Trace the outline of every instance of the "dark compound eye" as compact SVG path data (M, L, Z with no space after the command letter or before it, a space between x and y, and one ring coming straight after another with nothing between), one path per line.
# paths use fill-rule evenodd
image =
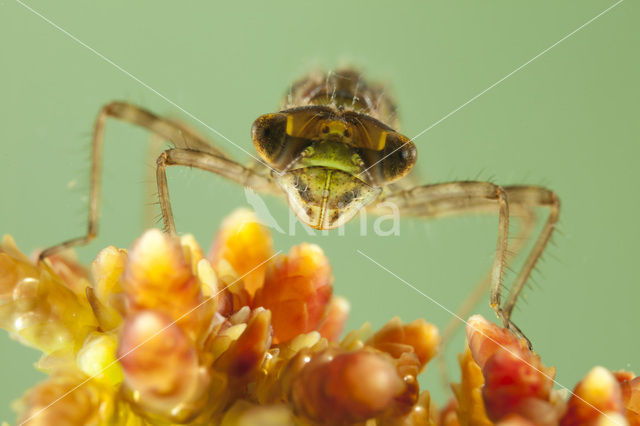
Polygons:
M327 134L325 133L329 133L330 129L329 130L329 126L325 126L327 125L323 126L321 132Z
M283 114L268 114L260 117L253 124L251 133L255 148L262 157L269 163L276 162L284 148L286 132L287 117Z
M383 149L378 151L370 150L362 150L361 153L366 164L370 164L370 172L376 181L387 183L393 182L401 178L407 174L415 164L417 158L416 147L410 139L400 134L393 132L389 132L386 136L385 145Z
M351 131L350 133L349 129L345 129L343 133L344 137L349 138L351 137Z
M267 114L260 117L254 122L251 132L254 145L261 158L269 165L277 170L280 170L292 161L305 147L305 141L298 138L292 138L287 135L287 115L282 113L277 113L273 114Z

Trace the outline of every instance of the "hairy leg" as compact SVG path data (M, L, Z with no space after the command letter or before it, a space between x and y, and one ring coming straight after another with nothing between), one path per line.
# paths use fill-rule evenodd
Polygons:
M153 132L152 134L149 143L145 165L145 180L143 217L142 219L143 229L153 228L156 217L156 204L158 203L157 188L155 177L156 161L157 157L163 150L163 140Z
M164 151L158 158L156 174L158 193L166 233L176 234L174 218L170 202L166 173L166 167L171 166L179 166L194 167L220 175L243 186L248 186L259 192L278 193L277 189L270 179L250 168L218 155L180 148L175 148Z
M502 274L507 254L507 242L509 218L509 210L508 197L503 188L488 182L461 181L455 182L427 185L417 187L392 193L380 200L382 202L389 202L394 203L402 214L428 218L433 218L475 212L479 210L493 209L499 213L498 236L496 253L489 277L491 306L502 320L504 325L517 333L522 334L501 309L501 288Z
M109 117L136 125L145 128L160 138L168 141L179 147L191 149L225 158L225 154L220 150L214 147L198 134L184 125L172 120L162 118L144 109L125 102L112 102L103 107L100 111L95 122L92 143L89 207L88 216L88 229L83 236L65 241L48 248L39 255L40 260L67 248L87 244L97 236L101 197L101 181L103 161L104 131L106 122Z
M535 242L531 251L528 255L523 266L510 290L510 294L504 306L504 311L508 319L510 318L518 298L521 293L537 262L540 258L556 226L558 220L560 207L560 202L555 192L542 187L532 186L509 186L504 188L508 195L510 205L518 205L527 208L543 207L549 209L549 214L538 237Z
M531 234L532 224L527 223L534 213L533 209L537 207L546 207L550 212L541 232L511 288L509 299L500 307L501 295L500 286L496 286L496 261L489 276L491 305L505 326L521 336L525 337L510 319L518 297L550 238L559 216L559 200L554 192L545 188L536 186L508 186L503 188L509 207L521 214L524 221L518 241L514 247L517 253L524 245L524 238ZM496 185L484 182L463 182L427 185L391 194L382 200L396 203L403 214L429 218L495 211L495 200L473 194L468 188L480 188L483 184L487 191ZM506 259L506 253L498 251L495 258ZM474 291L473 295L480 293Z
M519 205L512 203L507 188L503 188L507 194L507 198L509 205L511 219L516 219L520 225L517 233L514 238L509 237L509 244L507 256L507 262L521 252L526 242L530 239L535 226L536 214L532 208ZM488 290L490 282L490 272L473 289L465 301L460 305L456 311L457 316L463 318L468 318L473 309ZM442 342L444 346L450 339L461 324L457 318L452 318L445 328L442 335Z
M441 338L441 349L437 361L442 385L448 391L451 381L448 375L444 350L456 332L463 324L458 318L468 318L474 308L486 293L489 288L491 276L489 272L473 289L470 294L456 310L456 317L451 319L444 328ZM522 250L531 237L536 223L537 215L535 210L529 206L515 204L510 201L508 189L504 188L508 198L511 219L516 219L519 224L519 228L514 238L509 238L509 249L507 255L507 262L511 258L517 256ZM485 211L478 209L476 213L494 213L495 207L489 208Z

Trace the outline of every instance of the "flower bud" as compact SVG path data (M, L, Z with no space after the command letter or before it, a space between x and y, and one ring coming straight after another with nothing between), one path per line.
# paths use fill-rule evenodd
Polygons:
M142 237L135 242L131 250L124 274L123 285L134 311L152 309L166 313L172 319L180 324L190 334L200 331L205 319L210 318L209 310L211 306L207 303L201 304L204 300L200 288L200 283L192 272L190 263L185 259L181 245L177 239L163 234L159 230L153 229L144 233Z
M71 425L88 425L107 424L112 417L114 409L113 395L107 387L103 386L94 380L89 380L79 372L72 371L61 374L56 374L29 390L19 402L21 413L18 420L18 424L28 426Z
M120 340L118 355L124 371L124 382L131 391L131 398L135 403L151 412L163 415L176 420L182 420L202 405L206 399L205 388L208 382L208 376L204 370L199 367L197 351L187 336L167 315L158 312L146 310L131 315L126 319Z
M539 425L555 425L562 407L556 407L551 398L555 369L544 367L538 355L528 349L526 343L507 330L503 329L476 314L469 319L466 331L471 354L482 370L484 381L482 392L487 416L496 423L510 414L517 414L527 420Z
M399 377L392 358L383 353L366 350L346 352L335 349L329 349L320 353L314 354L293 381L291 387L291 399L296 410L315 420L331 424L342 424L350 422L361 422L396 410L397 399L403 398L406 387L403 379Z
M600 425L607 421L610 424L612 417L618 414L624 415L625 411L622 395L622 391L620 385L612 373L602 367L594 367L586 376L582 381L577 384L573 391L573 394L569 400L566 413L562 418L560 424L562 426L595 425ZM626 423L620 423L621 426Z
M399 358L404 353L410 353L415 354L418 360L419 372L423 369L427 362L429 362L437 352L440 341L440 337L437 328L433 325L421 319L420 319L404 325L397 316L390 321L370 339L365 343L377 349L388 353L395 358Z
M330 341L338 341L343 330L348 317L350 306L349 302L344 298L337 296L333 296L330 301L326 317L322 322L318 330L323 337Z
M322 251L318 246L309 244L302 244L292 248L288 256L280 256L274 260L267 271L264 285L255 295L254 306L261 306L272 311L272 321L274 332L274 343L280 343L288 341L300 334L316 330L326 315L328 303L331 297L332 291L333 276L327 259Z
M225 259L242 279L246 290L252 295L263 285L265 273L267 266L265 262L273 255L273 242L268 231L258 220L254 213L246 209L239 209L225 219L213 244L210 258L213 265L217 264L221 259Z

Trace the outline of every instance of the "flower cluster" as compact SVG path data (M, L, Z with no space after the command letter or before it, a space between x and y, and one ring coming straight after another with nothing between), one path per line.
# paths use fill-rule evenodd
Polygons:
M475 315L467 326L468 349L459 359L462 377L449 404L439 410L430 400L428 391L420 391L417 377L436 353L441 340L436 327L420 319L406 324L395 318L375 333L368 324L340 339L349 308L347 301L334 295L332 270L320 247L306 243L293 247L287 255L275 253L270 235L249 211L237 211L225 221L207 257L192 236L170 237L156 230L147 231L128 251L109 247L101 251L88 270L67 253L36 264L22 254L8 236L0 244L0 325L22 342L44 352L37 366L50 377L27 392L17 404L20 424L37 425L339 425L343 424L372 425L640 425L640 379L627 372L612 373L597 366L577 385L571 397L553 388L554 369L543 366L539 357L508 332Z

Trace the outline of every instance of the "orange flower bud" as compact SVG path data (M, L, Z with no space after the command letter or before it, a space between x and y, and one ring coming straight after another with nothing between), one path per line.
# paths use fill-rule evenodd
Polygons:
M36 278L39 274L38 270L24 254L22 254L16 246L14 240L9 235L4 235L0 244L0 280L0 302L5 303L12 297L11 294L16 283L28 277L32 278Z
M626 372L618 372L614 374L621 386L623 400L626 410L626 417L630 426L640 426L640 377L635 377L634 373Z
M199 282L192 272L190 263L185 259L182 248L178 240L153 229L144 233L142 237L135 242L130 252L123 278L123 286L134 311L152 309L164 312L188 331L193 332L198 331L203 325L202 320L210 317L211 304L206 303L199 307L203 300Z
M412 353L417 356L419 363L419 371L423 369L427 362L433 358L437 352L440 341L440 337L437 328L433 325L421 319L412 322L407 324L403 324L399 317L395 317L390 321L370 339L365 343L377 349L388 353L395 358L399 358L404 353Z
M578 383L574 389L573 394L569 400L566 413L562 418L560 424L561 426L598 425L619 414L624 414L625 410L622 397L622 391L620 385L612 373L602 367L594 367L582 381Z
M326 315L328 303L331 297L332 291L333 277L329 263L323 252L318 246L309 244L302 244L292 248L288 256L281 255L273 261L267 271L264 285L255 295L254 306L262 306L272 311L272 322L274 333L274 343L280 343L288 341L300 334L316 330Z
M98 326L84 294L74 293L44 262L35 267L27 257L20 253L12 239L6 236L0 245L0 306L0 326L6 329L26 344L40 349L46 354L55 353L60 357L71 355L81 347L86 336Z
M221 259L225 259L242 279L246 289L252 296L263 284L267 266L265 262L273 255L273 242L268 230L260 224L254 213L244 208L236 211L225 219L217 236L212 246L210 257L212 264L216 265Z
M298 376L293 380L291 390L291 399L296 410L315 420L331 424L343 424L349 422L359 422L376 417L397 409L397 399L402 399L406 389L403 379L399 377L392 358L384 353L365 350L346 352L335 349L328 349L311 357Z
M381 423L384 424L389 424L395 426L437 426L431 414L431 399L429 391L423 391L420 395L418 400L407 415L402 418L396 419L387 423ZM441 426L459 426L459 423L455 423L446 423Z
M252 314L245 329L242 333L218 359L214 364L214 368L229 375L233 379L241 381L251 380L262 363L266 353L270 346L272 333L270 322L271 316L271 312L263 309L257 309Z
M124 382L132 394L131 399L137 404L153 413L164 415L175 420L183 420L206 400L205 389L209 381L207 371L199 367L197 351L185 333L163 313L147 310L130 315L125 322L118 349L118 355L124 371Z
M93 284L88 290L86 295L94 313L99 322L102 329L106 331L114 329L121 323L122 319L120 315L119 309L124 310L122 304L123 297L120 279L125 269L127 258L127 254L125 250L119 250L111 246L100 251L96 259L92 262L91 269L93 280Z
M518 414L509 414L503 418L500 422L496 423L497 426L537 426L535 423L525 418Z
M482 396L482 390L484 383L484 379L480 368L471 355L471 351L467 348L464 354L458 354L458 360L461 372L461 382L451 384L457 403L455 409L457 421L464 425L485 426L492 426L493 424L487 417ZM446 421L452 422L450 418ZM442 417L443 420L447 418Z
M328 312L326 317L318 329L321 335L330 341L337 341L339 338L343 330L348 317L350 306L348 301L342 297L334 296L329 303Z
M460 426L461 422L459 421L457 412L458 408L458 404L456 399L451 399L440 411L438 414L438 419L437 426ZM469 423L468 421L462 424L472 424L475 426L483 426L485 423Z
M93 380L87 381L87 377L77 372L67 372L63 374L57 374L50 377L27 392L20 402L21 412L18 424L27 426L74 425L107 424L114 412L114 400L109 388Z
M516 337L513 333L494 324L488 321L479 315L474 315L467 321L466 334L468 344L474 359L479 366L483 368L490 357L492 357L496 352L504 350L509 350L517 354L530 352L525 341Z
M273 405L262 405L252 404L244 400L239 400L228 410L221 423L221 426L261 426L265 425L282 426L295 426L298 424L295 420L290 408L283 404Z
M83 295L86 287L90 285L89 276L89 270L83 265L79 264L75 252L68 250L51 256L47 258L47 262L50 264L52 269L55 273L70 290L79 295Z
M530 350L522 339L476 315L470 318L467 328L467 337L472 356L482 370L485 382L482 390L487 416L494 421L500 421L510 414L516 414L539 425L551 425L556 424L560 408L550 402L555 370L544 366L538 356Z

